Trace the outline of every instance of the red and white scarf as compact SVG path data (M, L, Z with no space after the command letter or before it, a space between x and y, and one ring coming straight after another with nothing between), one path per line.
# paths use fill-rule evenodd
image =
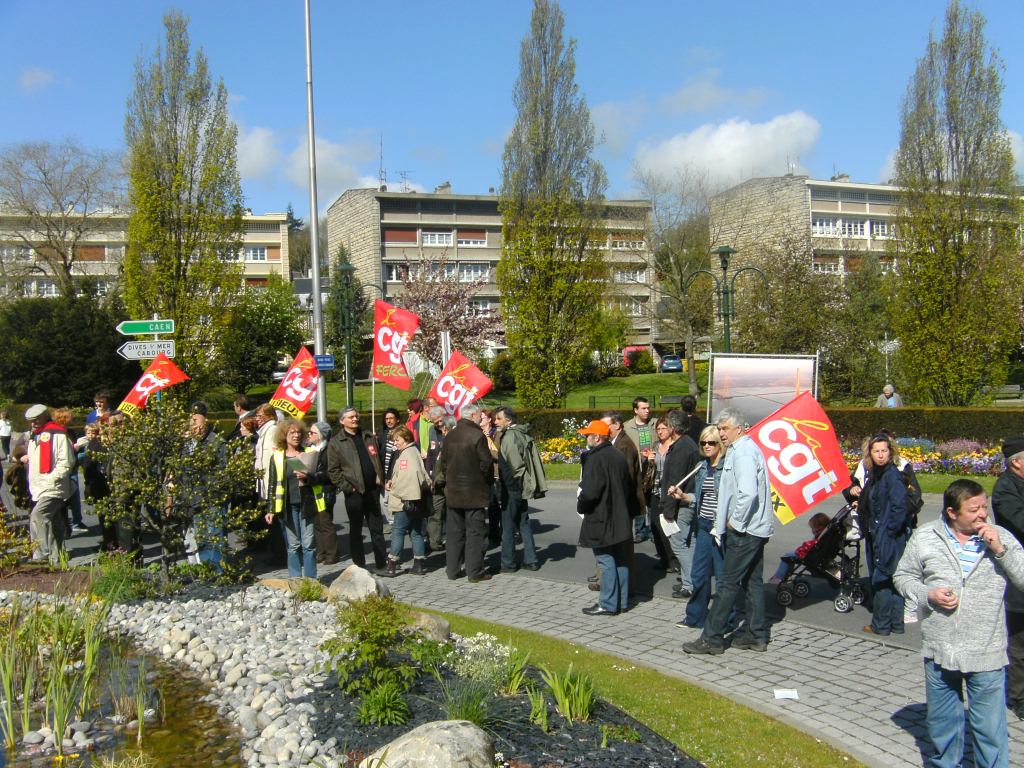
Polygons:
M34 432L34 436L39 445L39 450L38 471L42 474L49 474L54 468L54 463L53 442L54 436L58 434L66 436L67 434L66 430L63 426L51 421L45 424L42 428Z

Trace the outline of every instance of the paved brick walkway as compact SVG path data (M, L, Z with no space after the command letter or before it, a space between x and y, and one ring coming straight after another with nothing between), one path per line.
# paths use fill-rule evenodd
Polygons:
M823 739L870 765L885 768L906 768L923 765L922 750L928 749L924 727L923 672L919 653L864 639L784 621L774 625L767 654L730 650L718 657L692 657L681 653L680 644L697 636L699 631L675 628L680 603L657 597L614 619L584 616L579 609L595 601L585 585L549 581L531 574L499 575L488 583L470 584L463 579L449 582L441 570L422 577L403 576L386 582L400 601L543 633L642 664L725 695ZM1010 715L1011 765L1024 765L1024 723ZM797 689L800 700L775 700L774 690Z

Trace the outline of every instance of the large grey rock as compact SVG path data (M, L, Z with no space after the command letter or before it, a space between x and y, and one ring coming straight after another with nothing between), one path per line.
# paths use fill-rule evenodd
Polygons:
M426 638L437 642L445 642L451 638L451 626L449 621L442 617L419 611L410 611L411 628L418 631Z
M494 768L494 748L492 738L479 727L465 720L428 722L401 736L368 757L359 764L359 768L375 768L384 764L389 768Z
M383 596L391 595L389 589L378 579L365 569L352 564L333 581L328 590L328 598L333 601L354 602L367 597L372 594Z

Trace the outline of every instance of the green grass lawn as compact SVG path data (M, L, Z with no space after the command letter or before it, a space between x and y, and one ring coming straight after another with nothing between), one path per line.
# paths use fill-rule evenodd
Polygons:
M943 493L950 483L962 476L943 474L927 474L923 473L917 475L923 493L934 493L939 494ZM991 494L996 478L996 476L963 476L976 481L984 487L987 493Z
M713 768L748 768L753 765L833 768L839 765L857 767L860 763L838 750L773 718L677 678L566 642L535 633L452 614L442 613L451 622L453 631L467 636L481 631L530 654L531 665L543 664L554 670L563 671L571 665L593 678L597 694L679 746L682 750Z
M545 475L548 480L565 480L578 481L580 477L581 468L579 464L566 464L550 463L544 465Z

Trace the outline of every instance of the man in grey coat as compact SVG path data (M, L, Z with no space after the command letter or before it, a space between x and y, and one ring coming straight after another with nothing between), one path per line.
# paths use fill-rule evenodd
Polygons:
M1002 449L1007 467L996 481L991 500L995 523L1010 532L1018 542L1024 545L1024 436L1006 439ZM1018 718L1024 720L1024 591L1009 585L1006 596L1006 616L1008 635L1007 704Z
M943 495L943 518L918 528L912 535L892 579L897 590L923 608L921 628L927 702L926 724L935 752L928 765L944 768L962 765L964 748L964 693L966 689L976 765L1006 768L1009 763L1008 729L1005 702L1006 631L1004 597L1008 582L1019 588L1024 587L1024 550L1008 530L988 522L988 499L982 486L972 480L960 479L952 482Z

